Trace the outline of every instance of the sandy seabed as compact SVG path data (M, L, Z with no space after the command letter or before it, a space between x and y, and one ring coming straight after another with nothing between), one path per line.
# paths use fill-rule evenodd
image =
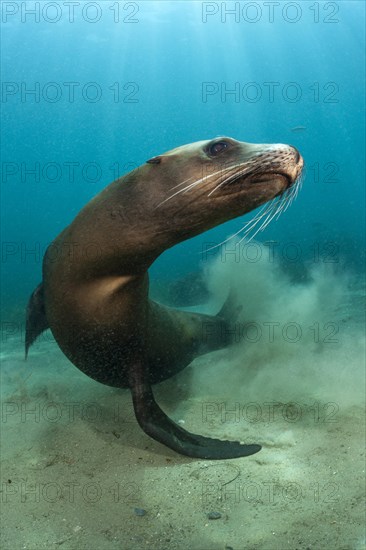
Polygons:
M250 457L220 461L195 460L178 455L144 435L134 418L129 392L103 386L89 379L68 362L48 333L32 348L26 363L21 338L6 338L2 353L1 547L5 550L76 549L230 550L337 549L361 550L365 548L365 497L364 352L360 296L356 293L339 302L333 317L342 327L337 345L313 345L307 340L297 346L239 345L200 357L180 375L156 387L155 392L158 402L171 417L191 431L212 437L235 439L263 444L262 451Z

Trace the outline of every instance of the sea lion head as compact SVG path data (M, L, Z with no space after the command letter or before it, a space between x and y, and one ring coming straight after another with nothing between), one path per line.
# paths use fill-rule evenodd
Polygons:
M225 137L219 137L182 146L152 158L143 165L115 181L87 204L62 235L62 242L77 242L80 250L90 243L95 243L95 255L89 251L88 263L82 263L86 272L119 271L122 265L133 265L135 270L145 271L162 252L180 242L204 232L218 225L256 209L267 202L264 212L255 218L256 231L264 226L291 202L299 188L299 180L303 166L303 158L293 146L281 144L252 144Z
M179 147L147 161L147 176L150 181L149 192L150 208L153 208L154 225L159 224L159 232L165 233L168 247L180 241L198 234L224 222L249 212L277 197L283 197L284 202L297 191L297 186L304 164L301 155L293 146L282 144L254 144L243 142L227 137L219 137L211 140L201 141Z

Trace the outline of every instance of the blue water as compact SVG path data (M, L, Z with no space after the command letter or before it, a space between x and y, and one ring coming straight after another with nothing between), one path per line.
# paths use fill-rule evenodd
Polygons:
M243 141L265 143L289 143L298 147L308 166L301 193L291 208L257 237L257 241L278 240L279 250L294 242L301 250L301 260L312 261L315 247L322 262L331 255L342 267L361 272L364 260L365 151L364 124L365 73L364 1L354 1L281 3L271 16L265 3L226 3L227 8L241 8L234 14L225 14L222 3L151 1L121 3L103 2L85 3L75 7L73 23L68 7L59 1L57 9L43 2L35 6L36 14L26 13L35 3L3 2L2 48L3 52L2 89L3 131L2 156L2 282L3 312L22 311L30 293L41 278L41 255L51 240L69 223L84 204L112 180L156 154L193 141L227 135ZM203 266L200 251L206 242L218 243L239 229L248 218L240 218L182 244L164 254L152 267L152 279L169 276L173 279ZM211 94L205 95L206 83Z
M269 2L132 1L4 1L0 2L2 25L2 180L1 184L2 298L2 453L2 549L27 548L169 550L237 549L336 548L365 549L364 516L361 491L364 484L364 333L361 280L365 264L365 0ZM42 256L48 245L94 195L119 176L174 147L221 135L253 143L290 143L299 149L307 165L301 190L293 205L256 237L256 248L248 249L249 261L259 252L257 266L215 262L210 278L217 295L226 281L233 281L243 309L243 324L261 329L259 341L249 335L230 349L200 358L193 366L153 390L167 415L194 433L264 444L260 454L237 461L198 462L178 455L150 439L136 424L129 392L93 382L68 361L46 330L24 362L24 315L29 296L42 277ZM207 267L204 250L240 230L253 213L222 225L166 251L150 268L154 298L171 283ZM276 417L258 414L258 421L231 420L233 409L263 411L275 403ZM206 405L228 411L228 421L219 414L207 423ZM299 418L277 417L278 407L300 413ZM286 327L300 328L300 341L291 340ZM269 265L269 241L276 254ZM208 258L222 252L214 247ZM84 412L98 412L92 419ZM223 254L234 249L230 242ZM277 268L281 261L286 273Z

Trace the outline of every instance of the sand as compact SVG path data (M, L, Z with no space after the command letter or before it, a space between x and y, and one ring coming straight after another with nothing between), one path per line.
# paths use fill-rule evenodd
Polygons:
M4 550L77 549L229 550L338 549L360 550L365 548L365 495L364 354L360 289L347 291L341 285L327 307L333 308L332 322L340 328L337 342L324 344L324 336L316 343L308 335L296 344L282 341L239 342L235 347L200 357L180 375L155 388L157 400L168 414L191 431L214 437L238 439L263 444L261 452L250 457L220 461L198 460L180 456L147 437L138 426L133 414L129 392L103 386L89 379L67 361L48 332L32 349L28 361L24 361L22 334L3 335L2 362L1 474L2 512L1 546ZM313 294L308 287L297 287L296 295L303 293L303 303L309 303L311 295L318 295L303 324L327 308L319 306L323 278L313 279ZM265 299L267 315L274 305L279 314L276 322L284 322L283 311L289 311L289 305L278 292Z

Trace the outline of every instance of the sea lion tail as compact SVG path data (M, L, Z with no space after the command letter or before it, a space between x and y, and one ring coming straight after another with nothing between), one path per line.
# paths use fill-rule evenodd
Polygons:
M50 327L49 326L45 311L43 282L36 287L36 288L31 295L26 310L26 323L25 346L25 359L27 359L29 348L43 331Z

